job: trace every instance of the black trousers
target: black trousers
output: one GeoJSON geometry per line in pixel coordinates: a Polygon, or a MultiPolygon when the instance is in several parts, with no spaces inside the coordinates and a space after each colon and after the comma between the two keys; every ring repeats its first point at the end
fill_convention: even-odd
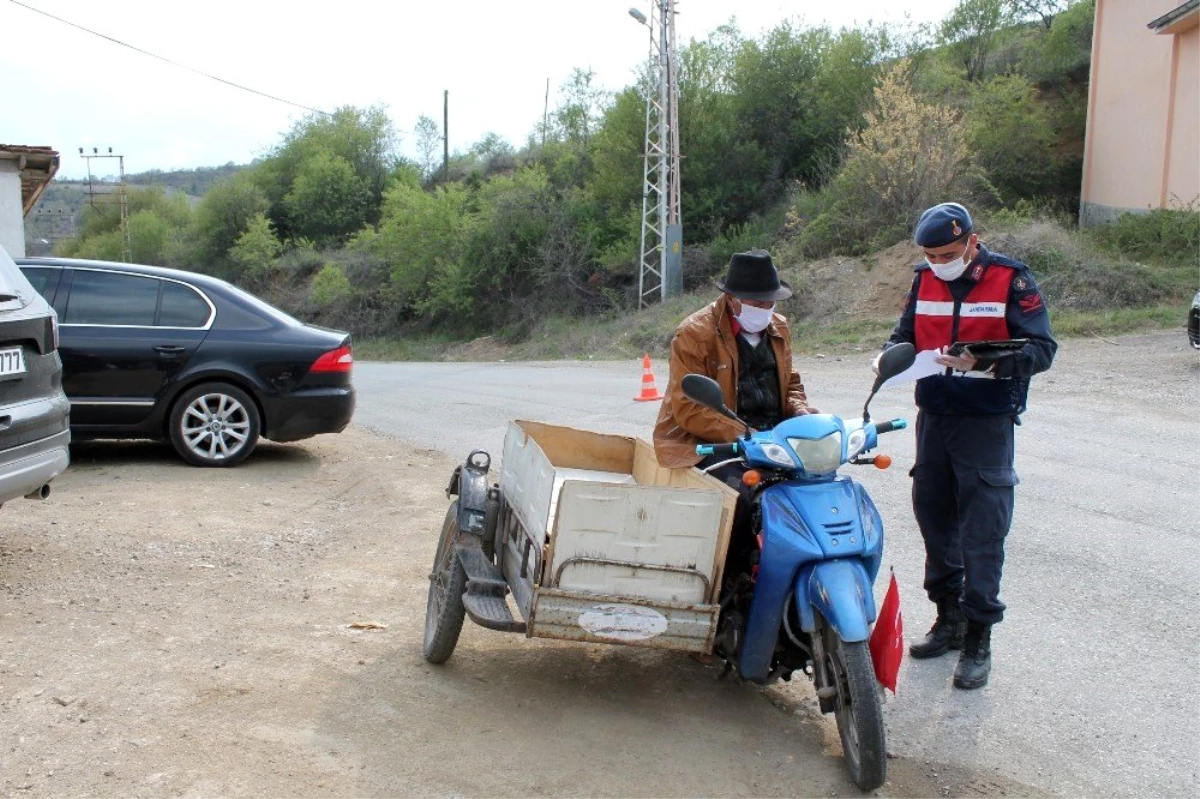
{"type": "Polygon", "coordinates": [[[926,559],[924,587],[931,601],[958,598],[967,620],[992,625],[1002,620],[1006,606],[998,599],[1004,560],[1004,542],[1012,522],[1015,487],[1019,481],[1014,470],[1014,418],[1006,416],[989,417],[936,415],[920,411],[916,423],[916,462],[910,474],[913,478],[912,498],[915,516],[925,543],[926,559]]]}

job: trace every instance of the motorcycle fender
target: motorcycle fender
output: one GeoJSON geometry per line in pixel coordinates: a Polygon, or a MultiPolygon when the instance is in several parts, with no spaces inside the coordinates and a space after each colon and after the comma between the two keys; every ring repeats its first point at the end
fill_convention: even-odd
{"type": "Polygon", "coordinates": [[[485,531],[485,522],[487,514],[488,489],[487,480],[490,458],[486,452],[476,450],[470,454],[466,462],[456,470],[447,493],[457,493],[459,498],[458,519],[459,529],[464,532],[482,535],[485,531]]]}
{"type": "Polygon", "coordinates": [[[877,615],[869,579],[861,562],[846,560],[831,560],[817,563],[800,571],[795,584],[795,602],[799,612],[802,630],[811,631],[816,630],[815,609],[837,633],[842,640],[848,642],[867,641],[871,625],[877,615]]]}

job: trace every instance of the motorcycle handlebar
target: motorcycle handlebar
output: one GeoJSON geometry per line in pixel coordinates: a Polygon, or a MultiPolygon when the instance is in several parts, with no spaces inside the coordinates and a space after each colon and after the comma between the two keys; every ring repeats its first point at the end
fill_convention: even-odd
{"type": "Polygon", "coordinates": [[[737,442],[723,444],[699,445],[696,448],[697,454],[703,456],[714,455],[720,457],[731,457],[738,454],[740,448],[737,442]]]}
{"type": "Polygon", "coordinates": [[[902,419],[896,419],[884,422],[883,422],[876,425],[876,433],[879,435],[896,430],[904,429],[908,426],[906,420],[902,419]]]}

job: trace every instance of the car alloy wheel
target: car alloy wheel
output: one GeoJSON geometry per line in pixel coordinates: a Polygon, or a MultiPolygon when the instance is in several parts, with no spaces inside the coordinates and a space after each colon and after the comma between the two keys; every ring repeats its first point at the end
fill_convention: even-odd
{"type": "Polygon", "coordinates": [[[259,434],[259,416],[253,401],[242,391],[232,386],[223,384],[204,384],[187,391],[177,401],[171,414],[171,440],[177,452],[191,464],[205,466],[229,466],[240,462],[247,457],[256,445],[259,434]]]}

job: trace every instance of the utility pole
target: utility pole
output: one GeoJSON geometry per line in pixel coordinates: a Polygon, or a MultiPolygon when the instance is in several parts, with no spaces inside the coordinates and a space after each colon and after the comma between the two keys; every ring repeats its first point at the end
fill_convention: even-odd
{"type": "Polygon", "coordinates": [[[546,144],[548,124],[548,107],[550,88],[550,78],[548,77],[546,81],[546,86],[544,106],[543,124],[542,129],[542,142],[543,157],[545,157],[544,149],[546,144]]]}
{"type": "Polygon", "coordinates": [[[646,89],[646,128],[644,154],[644,176],[639,265],[639,308],[647,306],[656,292],[661,301],[682,294],[682,236],[676,39],[675,34],[675,0],[651,0],[650,18],[635,8],[629,9],[630,15],[650,30],[650,53],[646,89]]]}
{"type": "Polygon", "coordinates": [[[79,147],[79,153],[86,161],[88,173],[87,185],[88,203],[98,212],[105,216],[104,206],[114,204],[118,206],[120,228],[122,239],[122,260],[128,264],[132,259],[129,219],[128,199],[124,177],[123,155],[112,154],[112,148],[108,147],[106,153],[100,153],[99,148],[93,147],[91,155],[86,153],[84,147],[79,147]],[[118,181],[115,185],[110,182],[105,183],[103,178],[93,178],[91,161],[95,158],[116,158],[118,163],[118,181]]]}
{"type": "Polygon", "coordinates": [[[443,178],[445,183],[449,181],[449,156],[448,133],[448,90],[444,90],[444,108],[443,131],[444,159],[443,178]]]}

